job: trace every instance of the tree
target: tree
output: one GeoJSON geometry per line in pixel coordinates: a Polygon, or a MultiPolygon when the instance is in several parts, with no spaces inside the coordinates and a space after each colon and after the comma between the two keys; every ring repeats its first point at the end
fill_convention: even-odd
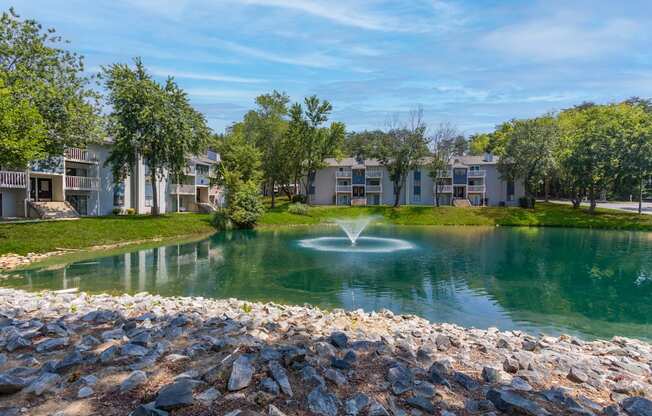
{"type": "Polygon", "coordinates": [[[502,175],[512,180],[520,178],[524,181],[526,197],[534,197],[538,184],[545,181],[547,183],[556,168],[556,153],[559,143],[559,130],[556,119],[551,114],[534,119],[512,121],[512,127],[507,134],[507,140],[503,150],[503,154],[498,163],[498,168],[502,175]]]}
{"type": "Polygon", "coordinates": [[[344,153],[359,159],[366,159],[374,153],[374,146],[378,141],[381,136],[385,134],[382,130],[365,130],[361,132],[352,132],[347,134],[344,146],[344,153]]]}
{"type": "Polygon", "coordinates": [[[39,23],[32,19],[21,20],[12,8],[0,15],[0,77],[4,85],[3,92],[5,102],[10,100],[18,106],[11,110],[12,114],[2,113],[0,117],[14,118],[17,114],[25,114],[25,128],[43,123],[47,134],[41,136],[36,140],[25,134],[15,135],[3,143],[2,151],[7,157],[10,152],[17,157],[11,159],[5,158],[4,163],[16,168],[25,168],[27,162],[33,158],[46,158],[62,155],[66,147],[83,146],[86,142],[98,140],[100,136],[99,95],[90,87],[91,79],[83,75],[84,67],[83,58],[62,48],[63,40],[53,29],[44,30],[39,23]]]}
{"type": "Polygon", "coordinates": [[[160,85],[149,75],[140,59],[135,59],[134,69],[124,64],[116,64],[103,68],[108,94],[108,102],[112,109],[109,118],[109,129],[114,141],[107,163],[111,165],[115,181],[123,180],[127,175],[133,174],[137,163],[141,158],[148,167],[153,199],[152,214],[159,215],[158,183],[166,175],[178,179],[183,175],[189,159],[192,155],[197,154],[205,148],[210,134],[203,115],[192,108],[185,93],[176,84],[172,78],[168,78],[164,85],[160,85]]]}
{"type": "Polygon", "coordinates": [[[290,109],[290,118],[287,136],[289,152],[293,161],[288,164],[296,182],[303,180],[305,193],[307,197],[312,187],[317,170],[324,166],[324,159],[331,157],[339,157],[345,135],[345,127],[343,123],[334,122],[328,127],[324,127],[332,110],[331,104],[327,100],[321,101],[314,95],[304,99],[305,110],[300,103],[294,103],[290,109]]]}
{"type": "Polygon", "coordinates": [[[270,94],[259,95],[256,99],[258,109],[249,111],[244,117],[243,126],[245,133],[262,153],[262,168],[265,184],[271,192],[271,206],[275,207],[275,194],[274,190],[277,184],[287,183],[289,177],[287,161],[289,154],[286,148],[286,132],[288,123],[285,118],[288,113],[287,105],[290,101],[288,96],[284,93],[274,91],[270,94]]]}
{"type": "Polygon", "coordinates": [[[429,155],[428,140],[425,135],[426,131],[426,126],[422,119],[422,109],[410,112],[409,124],[399,125],[398,120],[394,120],[387,133],[381,136],[375,146],[374,155],[387,170],[394,189],[394,207],[398,207],[400,203],[400,196],[408,174],[412,170],[418,167],[421,163],[423,158],[429,155]]]}
{"type": "Polygon", "coordinates": [[[442,183],[443,174],[450,166],[452,157],[456,154],[457,147],[456,145],[456,139],[459,135],[457,130],[451,123],[441,123],[431,137],[432,157],[429,166],[429,176],[433,179],[435,204],[439,208],[439,187],[442,183]]]}

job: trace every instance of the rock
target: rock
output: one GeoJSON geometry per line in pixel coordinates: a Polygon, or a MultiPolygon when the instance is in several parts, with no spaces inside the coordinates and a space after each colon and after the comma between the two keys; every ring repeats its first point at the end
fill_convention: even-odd
{"type": "Polygon", "coordinates": [[[351,368],[351,363],[345,360],[333,357],[331,360],[331,366],[338,369],[346,370],[351,368]]]}
{"type": "Polygon", "coordinates": [[[347,416],[356,416],[360,413],[364,411],[370,404],[370,400],[368,396],[362,393],[357,393],[350,399],[346,401],[345,406],[345,412],[347,416]]]}
{"type": "Polygon", "coordinates": [[[203,392],[196,396],[197,400],[205,406],[210,406],[215,400],[221,396],[221,393],[216,389],[212,387],[203,392]]]}
{"type": "Polygon", "coordinates": [[[406,400],[407,404],[413,407],[424,411],[428,413],[433,414],[436,410],[430,399],[426,398],[422,396],[415,396],[409,398],[406,400]]]}
{"type": "Polygon", "coordinates": [[[119,328],[116,329],[104,331],[101,335],[102,340],[104,341],[117,340],[121,340],[125,335],[125,333],[123,329],[119,328]]]}
{"type": "Polygon", "coordinates": [[[522,343],[522,348],[527,351],[533,351],[536,349],[537,345],[537,343],[533,341],[529,340],[524,340],[522,343]]]}
{"type": "Polygon", "coordinates": [[[466,390],[471,391],[475,390],[480,387],[479,383],[471,377],[463,373],[459,372],[455,372],[453,375],[453,380],[464,387],[466,390]]]}
{"type": "Polygon", "coordinates": [[[271,416],[286,416],[285,413],[284,413],[274,406],[275,405],[270,404],[268,408],[268,415],[271,416]]]}
{"type": "Polygon", "coordinates": [[[431,365],[433,361],[433,352],[430,348],[426,347],[422,347],[417,350],[416,358],[417,356],[417,361],[427,366],[427,365],[431,365]]]}
{"type": "Polygon", "coordinates": [[[487,399],[490,400],[497,409],[510,414],[522,414],[530,416],[550,416],[551,414],[544,408],[532,401],[523,397],[514,391],[508,390],[498,390],[492,389],[487,394],[487,399]]]}
{"type": "Polygon", "coordinates": [[[254,369],[249,360],[246,356],[242,355],[233,363],[232,370],[228,384],[228,390],[233,391],[240,390],[250,385],[254,370],[254,369]]]}
{"type": "Polygon", "coordinates": [[[18,377],[6,374],[0,374],[0,394],[10,394],[15,393],[21,390],[26,386],[26,381],[18,377]]]}
{"type": "Polygon", "coordinates": [[[325,385],[325,380],[318,374],[314,367],[307,365],[301,369],[301,376],[303,381],[314,382],[321,385],[325,385]]]}
{"type": "Polygon", "coordinates": [[[143,384],[147,381],[147,376],[145,372],[138,370],[131,373],[120,385],[120,392],[123,393],[130,391],[139,386],[143,384]]]}
{"type": "Polygon", "coordinates": [[[500,338],[499,338],[497,342],[496,347],[502,349],[509,349],[510,345],[509,342],[506,338],[502,337],[500,338]]]}
{"type": "Polygon", "coordinates": [[[430,383],[426,381],[422,381],[413,388],[416,395],[418,395],[426,397],[434,397],[436,394],[436,390],[433,384],[430,383]]]}
{"type": "Polygon", "coordinates": [[[487,367],[487,366],[483,368],[482,373],[482,377],[485,382],[493,384],[501,382],[502,376],[499,370],[492,367],[487,367]]]}
{"type": "Polygon", "coordinates": [[[56,373],[63,373],[72,368],[79,365],[83,363],[83,358],[82,354],[78,351],[73,351],[65,356],[56,366],[56,373]]]}
{"type": "Polygon", "coordinates": [[[193,395],[192,391],[196,383],[187,379],[183,379],[165,386],[159,390],[155,403],[155,407],[162,409],[167,411],[191,405],[193,404],[193,395]]]}
{"type": "Polygon", "coordinates": [[[42,353],[62,348],[68,345],[69,339],[66,337],[62,338],[52,338],[46,339],[36,344],[35,348],[37,352],[42,353]]]}
{"type": "Polygon", "coordinates": [[[475,413],[487,412],[491,411],[495,409],[495,407],[491,401],[487,400],[468,400],[466,403],[465,408],[468,412],[475,413]]]}
{"type": "Polygon", "coordinates": [[[441,334],[436,336],[435,342],[439,351],[444,351],[448,350],[451,346],[451,341],[449,337],[441,334]]]}
{"type": "Polygon", "coordinates": [[[287,396],[292,397],[293,393],[287,374],[285,370],[278,361],[270,361],[268,365],[270,373],[281,389],[287,396]]]}
{"type": "Polygon", "coordinates": [[[510,357],[507,357],[503,362],[503,369],[508,373],[515,373],[519,370],[520,366],[518,361],[510,357]]]}
{"type": "Polygon", "coordinates": [[[622,401],[621,405],[628,415],[633,416],[652,416],[652,401],[646,398],[640,397],[631,397],[622,401]]]}
{"type": "Polygon", "coordinates": [[[261,390],[275,396],[279,394],[280,392],[280,388],[278,384],[274,379],[267,377],[261,381],[260,386],[261,390]]]}
{"type": "Polygon", "coordinates": [[[357,360],[357,354],[352,350],[348,350],[345,354],[343,358],[343,360],[349,363],[350,364],[354,364],[357,360]]]}
{"type": "Polygon", "coordinates": [[[342,349],[347,347],[348,343],[348,337],[342,332],[333,332],[330,336],[330,340],[331,344],[332,344],[338,348],[342,349]]]}
{"type": "Polygon", "coordinates": [[[567,376],[568,379],[576,383],[585,383],[588,379],[588,375],[583,371],[575,367],[572,367],[569,372],[567,376]]]}
{"type": "Polygon", "coordinates": [[[58,374],[46,372],[42,374],[28,386],[24,391],[25,393],[32,394],[39,396],[47,392],[52,390],[59,382],[61,378],[58,374]]]}
{"type": "MultiPolygon", "coordinates": [[[[375,401],[373,401],[369,406],[367,414],[369,416],[390,416],[390,414],[379,402],[375,401]]],[[[398,413],[394,412],[394,414],[398,416],[398,413]]]]}
{"type": "Polygon", "coordinates": [[[96,384],[98,380],[98,379],[95,375],[90,374],[90,375],[83,376],[79,379],[88,386],[92,386],[96,384]]]}
{"type": "Polygon", "coordinates": [[[121,354],[127,356],[138,357],[142,357],[148,354],[149,350],[146,348],[137,344],[129,343],[121,346],[121,354]]]}
{"type": "Polygon", "coordinates": [[[602,413],[606,416],[625,416],[625,414],[621,411],[619,406],[617,405],[609,405],[602,410],[602,413]]]}
{"type": "Polygon", "coordinates": [[[514,377],[512,380],[510,385],[512,389],[520,391],[530,391],[533,389],[532,386],[523,379],[519,377],[514,377]]]}
{"type": "Polygon", "coordinates": [[[318,386],[309,393],[308,398],[308,406],[311,412],[324,416],[337,416],[339,401],[335,396],[327,391],[325,387],[321,386],[318,386]]]}
{"type": "Polygon", "coordinates": [[[396,364],[389,368],[387,378],[391,384],[394,394],[399,395],[411,389],[414,379],[412,372],[408,368],[401,364],[396,364]]]}
{"type": "Polygon", "coordinates": [[[151,335],[149,331],[142,331],[132,337],[130,337],[130,343],[138,345],[145,347],[149,347],[149,346],[151,342],[151,335]]]}
{"type": "Polygon", "coordinates": [[[85,387],[80,388],[78,392],[77,397],[81,399],[86,398],[92,395],[94,392],[92,388],[87,386],[83,386],[85,387]]]}
{"type": "Polygon", "coordinates": [[[113,345],[105,349],[100,353],[99,358],[101,363],[106,364],[115,360],[115,359],[118,354],[119,349],[117,346],[113,345]]]}
{"type": "Polygon", "coordinates": [[[333,369],[327,369],[324,373],[324,377],[328,380],[334,383],[338,386],[342,386],[347,384],[347,379],[340,371],[333,369]]]}
{"type": "Polygon", "coordinates": [[[146,404],[139,406],[130,413],[129,416],[168,416],[168,412],[164,411],[165,410],[156,409],[153,404],[146,404]]]}
{"type": "Polygon", "coordinates": [[[8,343],[6,344],[5,348],[8,352],[12,352],[17,350],[20,349],[31,347],[32,344],[31,341],[23,337],[19,336],[15,336],[11,338],[10,338],[8,343]]]}

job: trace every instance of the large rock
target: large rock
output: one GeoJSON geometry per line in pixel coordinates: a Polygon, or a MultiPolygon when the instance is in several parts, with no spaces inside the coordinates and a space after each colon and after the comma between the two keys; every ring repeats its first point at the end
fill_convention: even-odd
{"type": "Polygon", "coordinates": [[[337,416],[339,401],[335,396],[327,391],[325,387],[321,386],[318,386],[309,393],[308,398],[308,406],[311,412],[323,416],[337,416]]]}
{"type": "Polygon", "coordinates": [[[631,397],[622,401],[621,405],[626,412],[631,416],[652,416],[652,401],[642,397],[631,397]]]}
{"type": "Polygon", "coordinates": [[[210,406],[215,400],[221,396],[221,393],[216,389],[212,387],[211,387],[196,396],[197,400],[206,406],[210,406]]]}
{"type": "Polygon", "coordinates": [[[428,413],[433,414],[436,410],[430,399],[422,396],[415,396],[407,399],[407,403],[411,406],[418,409],[422,410],[428,413]]]}
{"type": "Polygon", "coordinates": [[[342,349],[347,347],[348,343],[348,337],[342,332],[333,332],[330,336],[330,342],[335,346],[338,348],[342,349]]]}
{"type": "Polygon", "coordinates": [[[81,352],[77,351],[73,351],[65,356],[56,366],[56,373],[63,373],[76,366],[82,364],[84,360],[81,352]]]}
{"type": "Polygon", "coordinates": [[[130,391],[139,386],[143,384],[147,381],[147,376],[145,372],[139,370],[135,370],[120,384],[120,391],[124,393],[130,391]]]}
{"type": "Polygon", "coordinates": [[[278,384],[283,392],[290,397],[292,397],[293,393],[287,374],[285,370],[278,361],[270,361],[268,365],[270,373],[274,379],[278,384]]]}
{"type": "Polygon", "coordinates": [[[187,379],[182,379],[176,382],[165,386],[159,390],[155,403],[155,407],[166,411],[188,406],[193,404],[193,389],[196,384],[194,381],[187,379]]]}
{"type": "Polygon", "coordinates": [[[130,413],[129,416],[168,416],[168,412],[160,409],[156,409],[152,403],[148,404],[144,404],[139,406],[130,413]]]}
{"type": "Polygon", "coordinates": [[[544,408],[532,401],[523,397],[514,391],[508,390],[500,390],[492,389],[487,394],[487,399],[491,401],[497,409],[510,414],[521,414],[531,416],[550,416],[551,414],[544,408]]]}
{"type": "Polygon", "coordinates": [[[69,340],[66,336],[61,338],[49,338],[39,342],[35,347],[36,351],[40,353],[52,351],[56,349],[62,348],[68,345],[69,340]]]}
{"type": "Polygon", "coordinates": [[[58,374],[46,372],[42,374],[28,386],[24,391],[25,393],[32,394],[39,396],[54,389],[55,386],[60,382],[61,378],[58,374]]]}
{"type": "Polygon", "coordinates": [[[364,411],[370,404],[370,400],[368,396],[362,393],[357,393],[350,399],[346,401],[345,406],[345,411],[347,416],[356,416],[360,413],[364,411]]]}
{"type": "Polygon", "coordinates": [[[231,373],[228,384],[228,390],[233,391],[240,390],[248,386],[251,382],[252,377],[254,372],[254,369],[247,357],[243,355],[238,358],[233,364],[231,373]]]}
{"type": "Polygon", "coordinates": [[[584,383],[588,380],[588,376],[585,372],[578,368],[574,367],[572,367],[569,372],[567,376],[568,379],[574,382],[579,383],[584,383]]]}
{"type": "Polygon", "coordinates": [[[21,390],[26,386],[26,381],[18,377],[6,374],[0,374],[0,394],[11,394],[17,392],[21,390]]]}

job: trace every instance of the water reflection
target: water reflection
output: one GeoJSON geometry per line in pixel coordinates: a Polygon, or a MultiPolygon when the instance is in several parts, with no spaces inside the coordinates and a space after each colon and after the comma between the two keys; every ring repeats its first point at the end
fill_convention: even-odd
{"type": "Polygon", "coordinates": [[[374,310],[387,308],[397,312],[418,314],[434,321],[452,322],[467,326],[513,328],[552,333],[563,331],[603,337],[622,335],[649,338],[652,321],[652,242],[649,234],[607,231],[517,228],[513,229],[474,228],[372,227],[366,234],[410,241],[415,249],[393,253],[319,252],[304,248],[298,243],[301,239],[338,235],[339,229],[327,228],[299,228],[223,233],[201,242],[165,246],[75,263],[61,267],[24,272],[22,280],[9,280],[6,284],[32,289],[79,287],[83,291],[116,293],[145,291],[167,295],[227,297],[298,304],[309,302],[323,307],[374,310]]]}

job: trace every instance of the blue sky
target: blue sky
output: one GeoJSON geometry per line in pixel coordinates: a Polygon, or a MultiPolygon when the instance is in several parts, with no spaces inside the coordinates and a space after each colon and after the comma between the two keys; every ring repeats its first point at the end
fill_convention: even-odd
{"type": "Polygon", "coordinates": [[[188,93],[195,107],[204,113],[213,129],[219,132],[252,108],[255,96],[275,89],[287,92],[295,101],[313,93],[334,103],[333,119],[344,121],[350,130],[384,128],[390,118],[421,105],[428,125],[449,121],[467,134],[491,130],[495,124],[508,119],[532,116],[585,101],[608,102],[634,96],[652,97],[652,2],[644,0],[610,1],[406,0],[402,1],[240,0],[134,0],[90,1],[24,0],[9,2],[0,0],[3,10],[14,4],[18,13],[52,27],[71,42],[70,48],[86,56],[87,70],[94,71],[112,62],[128,62],[138,55],[160,80],[171,74],[188,93]]]}

